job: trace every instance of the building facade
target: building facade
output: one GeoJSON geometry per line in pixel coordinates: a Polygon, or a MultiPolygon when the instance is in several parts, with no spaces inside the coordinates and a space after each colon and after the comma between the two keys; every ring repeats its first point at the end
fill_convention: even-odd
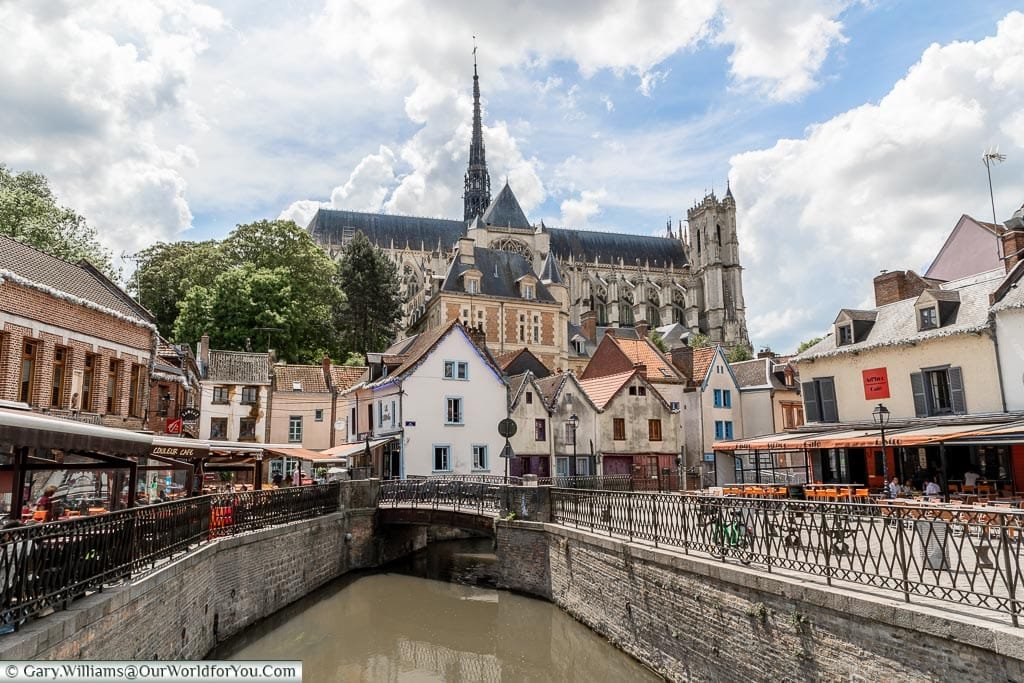
{"type": "Polygon", "coordinates": [[[269,417],[271,404],[272,376],[271,354],[214,350],[209,349],[209,337],[204,335],[199,343],[197,353],[201,375],[201,401],[200,438],[210,440],[267,443],[269,439],[269,417]]]}
{"type": "Polygon", "coordinates": [[[756,359],[731,363],[731,368],[738,382],[742,407],[742,434],[747,437],[769,434],[797,428],[804,424],[804,410],[796,370],[789,362],[789,356],[776,356],[769,351],[762,351],[756,359]]]}
{"type": "MultiPolygon", "coordinates": [[[[467,308],[462,304],[437,308],[433,303],[447,279],[456,245],[464,238],[472,239],[476,248],[517,254],[528,263],[538,281],[550,280],[551,266],[556,267],[566,297],[555,296],[561,305],[561,316],[550,333],[549,343],[567,351],[570,341],[567,324],[579,326],[586,311],[594,311],[598,325],[629,327],[642,320],[655,327],[677,322],[726,346],[748,345],[736,218],[736,205],[730,188],[721,200],[712,192],[687,211],[688,228],[674,231],[670,222],[663,237],[551,227],[527,219],[508,182],[492,200],[483,142],[478,78],[474,71],[474,116],[468,168],[464,181],[464,219],[453,220],[320,209],[307,227],[312,235],[331,255],[338,255],[357,230],[386,252],[398,268],[404,300],[403,329],[422,330],[444,324],[467,308]]],[[[557,368],[568,368],[568,358],[559,357],[557,368]]],[[[502,338],[497,328],[489,339],[502,338]]]]}

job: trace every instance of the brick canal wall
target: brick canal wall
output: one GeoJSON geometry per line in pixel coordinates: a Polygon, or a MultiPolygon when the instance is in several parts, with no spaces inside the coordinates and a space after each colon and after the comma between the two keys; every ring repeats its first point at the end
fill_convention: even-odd
{"type": "Polygon", "coordinates": [[[619,541],[549,524],[500,521],[497,532],[499,586],[548,599],[628,653],[670,679],[725,682],[774,681],[1024,681],[1024,631],[874,596],[834,589],[619,541]]]}
{"type": "Polygon", "coordinates": [[[126,585],[114,587],[72,603],[70,609],[32,621],[18,632],[0,637],[0,660],[103,659],[200,659],[223,641],[349,571],[374,567],[426,545],[426,528],[420,527],[401,528],[383,539],[375,534],[374,522],[377,482],[345,482],[342,487],[342,506],[338,513],[211,542],[184,558],[126,585]]]}

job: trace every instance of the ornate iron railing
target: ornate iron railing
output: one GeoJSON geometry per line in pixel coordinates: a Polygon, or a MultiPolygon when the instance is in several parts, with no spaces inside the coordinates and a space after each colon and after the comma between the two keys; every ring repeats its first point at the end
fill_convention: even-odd
{"type": "Polygon", "coordinates": [[[540,477],[537,484],[561,488],[620,491],[660,491],[664,492],[677,491],[680,485],[680,478],[676,473],[648,477],[625,474],[621,475],[582,475],[557,477],[540,477]]]}
{"type": "Polygon", "coordinates": [[[552,522],[628,539],[710,555],[723,560],[730,558],[771,571],[781,569],[822,576],[828,584],[847,582],[898,592],[908,603],[914,595],[1010,614],[1014,627],[1019,625],[1024,589],[1022,570],[1024,550],[1024,511],[1006,507],[973,507],[809,502],[788,500],[744,499],[711,496],[552,489],[551,496],[552,522]]]}
{"type": "Polygon", "coordinates": [[[49,609],[65,609],[73,599],[148,570],[160,563],[218,537],[241,533],[330,513],[338,509],[339,483],[323,485],[205,496],[53,523],[30,525],[0,531],[0,627],[17,626],[28,617],[49,609]]]}
{"type": "Polygon", "coordinates": [[[444,509],[492,516],[497,514],[501,507],[502,493],[502,485],[483,482],[444,478],[428,478],[384,481],[381,485],[379,503],[379,507],[402,507],[444,509]]]}
{"type": "Polygon", "coordinates": [[[441,475],[421,476],[409,476],[407,480],[416,481],[459,481],[483,483],[495,485],[511,485],[516,486],[523,485],[523,477],[479,474],[439,474],[441,475]]]}

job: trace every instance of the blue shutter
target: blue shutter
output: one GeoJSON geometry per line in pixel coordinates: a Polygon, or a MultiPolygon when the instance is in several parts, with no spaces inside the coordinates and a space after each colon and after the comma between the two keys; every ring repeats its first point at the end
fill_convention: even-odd
{"type": "Polygon", "coordinates": [[[715,438],[719,440],[723,438],[723,421],[715,421],[715,438]]]}
{"type": "Polygon", "coordinates": [[[725,438],[731,440],[733,437],[733,421],[725,421],[725,438]]]}
{"type": "Polygon", "coordinates": [[[731,390],[723,390],[723,406],[726,408],[731,408],[731,390]]]}
{"type": "Polygon", "coordinates": [[[966,409],[963,382],[961,368],[957,367],[950,367],[948,370],[948,380],[950,389],[952,409],[954,414],[966,414],[966,409]]]}
{"type": "Polygon", "coordinates": [[[722,391],[719,389],[713,389],[713,404],[715,408],[722,408],[722,391]]]}
{"type": "Polygon", "coordinates": [[[819,408],[816,385],[814,381],[808,381],[801,384],[804,403],[805,421],[809,423],[821,422],[821,416],[819,408]]]}
{"type": "Polygon", "coordinates": [[[927,417],[929,413],[928,408],[928,402],[925,385],[924,375],[921,371],[910,375],[916,417],[927,417]]]}

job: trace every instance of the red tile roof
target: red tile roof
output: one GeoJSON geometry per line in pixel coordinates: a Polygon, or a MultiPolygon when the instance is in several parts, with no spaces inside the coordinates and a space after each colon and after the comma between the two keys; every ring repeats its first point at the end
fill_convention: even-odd
{"type": "Polygon", "coordinates": [[[600,409],[604,409],[608,403],[618,392],[636,373],[635,368],[628,371],[611,375],[580,380],[579,384],[594,404],[600,409]]]}
{"type": "Polygon", "coordinates": [[[346,390],[367,377],[368,368],[363,366],[336,366],[332,365],[330,369],[331,380],[335,391],[341,392],[346,390]]]}
{"type": "Polygon", "coordinates": [[[710,367],[717,352],[717,347],[698,348],[693,350],[693,382],[698,383],[702,383],[706,377],[710,367]]]}
{"type": "Polygon", "coordinates": [[[646,366],[647,376],[650,380],[669,379],[680,379],[679,372],[660,353],[648,339],[626,339],[614,338],[615,343],[629,358],[634,363],[640,363],[646,366]]]}

